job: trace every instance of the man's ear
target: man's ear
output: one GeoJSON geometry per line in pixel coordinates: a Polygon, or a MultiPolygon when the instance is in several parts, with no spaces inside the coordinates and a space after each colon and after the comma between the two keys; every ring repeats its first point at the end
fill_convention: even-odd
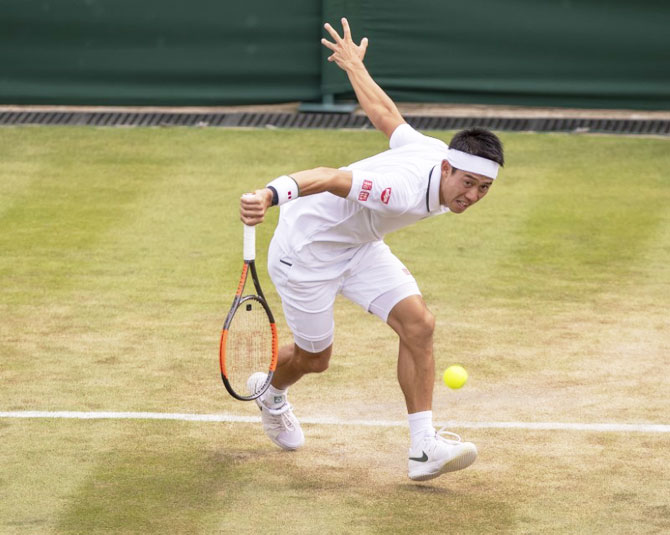
{"type": "Polygon", "coordinates": [[[443,159],[441,166],[441,170],[443,175],[448,176],[451,174],[453,168],[452,167],[450,163],[445,159],[444,161],[443,159]]]}

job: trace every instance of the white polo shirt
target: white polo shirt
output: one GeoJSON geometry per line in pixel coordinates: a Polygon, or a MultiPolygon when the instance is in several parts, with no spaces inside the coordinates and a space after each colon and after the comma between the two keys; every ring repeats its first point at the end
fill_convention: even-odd
{"type": "Polygon", "coordinates": [[[285,253],[297,252],[306,245],[313,244],[318,247],[320,257],[324,262],[340,260],[352,255],[356,248],[362,244],[381,240],[385,234],[410,225],[422,219],[450,211],[439,204],[439,191],[442,161],[446,159],[448,147],[443,141],[423,135],[407,124],[402,124],[392,133],[389,150],[342,168],[353,172],[352,187],[346,199],[327,192],[299,198],[280,207],[280,219],[273,238],[285,253]]]}

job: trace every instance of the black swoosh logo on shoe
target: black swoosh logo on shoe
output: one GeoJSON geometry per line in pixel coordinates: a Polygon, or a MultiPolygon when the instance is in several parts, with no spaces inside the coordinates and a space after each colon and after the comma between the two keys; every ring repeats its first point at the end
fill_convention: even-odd
{"type": "Polygon", "coordinates": [[[409,460],[412,461],[422,462],[426,462],[428,461],[428,457],[426,453],[425,452],[421,452],[423,453],[422,457],[409,457],[409,460]]]}

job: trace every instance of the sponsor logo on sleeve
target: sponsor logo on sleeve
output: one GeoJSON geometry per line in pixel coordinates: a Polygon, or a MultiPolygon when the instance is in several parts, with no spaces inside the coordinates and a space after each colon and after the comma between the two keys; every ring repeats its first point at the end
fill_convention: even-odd
{"type": "Polygon", "coordinates": [[[381,194],[381,199],[382,203],[387,204],[388,204],[390,199],[392,188],[388,188],[384,189],[381,194]]]}
{"type": "Polygon", "coordinates": [[[372,190],[373,182],[369,180],[364,180],[362,184],[362,189],[365,190],[370,191],[372,190]]]}
{"type": "Polygon", "coordinates": [[[362,191],[359,193],[358,200],[361,201],[367,201],[369,196],[369,192],[367,191],[362,191]]]}

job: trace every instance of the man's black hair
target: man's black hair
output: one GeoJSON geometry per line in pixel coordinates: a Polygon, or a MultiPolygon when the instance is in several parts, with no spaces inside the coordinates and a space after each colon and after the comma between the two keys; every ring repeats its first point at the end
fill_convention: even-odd
{"type": "Polygon", "coordinates": [[[448,147],[464,152],[491,160],[497,163],[502,167],[504,164],[503,146],[499,138],[493,133],[485,128],[477,127],[473,127],[461,131],[454,135],[448,147]]]}

